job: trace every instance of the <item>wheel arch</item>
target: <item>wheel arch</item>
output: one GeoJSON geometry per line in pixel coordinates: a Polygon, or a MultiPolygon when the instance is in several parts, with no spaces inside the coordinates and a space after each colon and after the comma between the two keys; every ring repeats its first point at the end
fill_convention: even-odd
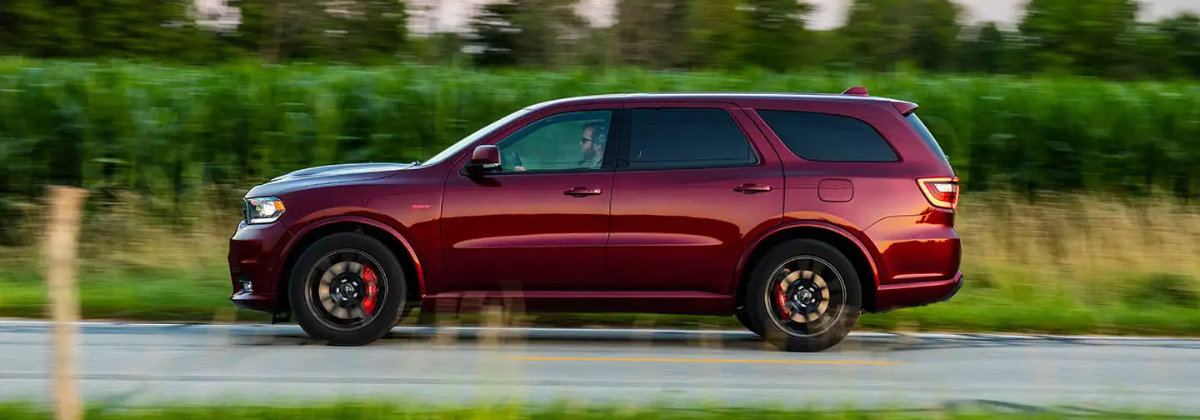
{"type": "MultiPolygon", "coordinates": [[[[407,285],[408,305],[415,305],[425,293],[422,266],[411,245],[400,232],[384,223],[375,219],[357,216],[340,216],[318,220],[302,228],[294,235],[284,250],[276,286],[276,296],[286,296],[288,284],[292,270],[298,258],[308,246],[322,238],[335,233],[348,232],[359,232],[375,238],[388,247],[398,259],[404,269],[407,285]]],[[[280,313],[290,310],[287,297],[279,297],[276,302],[280,313]]]]}
{"type": "Polygon", "coordinates": [[[776,245],[789,240],[798,239],[815,239],[835,247],[850,260],[862,286],[863,296],[863,309],[869,312],[875,311],[879,276],[878,267],[868,248],[856,237],[846,229],[832,224],[814,221],[802,221],[781,225],[761,234],[743,254],[738,264],[734,279],[735,283],[735,303],[740,307],[754,266],[766,253],[776,245]]]}

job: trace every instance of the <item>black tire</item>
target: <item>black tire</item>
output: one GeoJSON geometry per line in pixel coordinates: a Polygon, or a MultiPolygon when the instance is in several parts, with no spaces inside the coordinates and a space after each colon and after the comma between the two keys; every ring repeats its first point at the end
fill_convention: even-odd
{"type": "Polygon", "coordinates": [[[800,239],[781,243],[771,250],[755,265],[743,304],[754,325],[761,326],[768,342],[782,350],[812,352],[825,350],[841,342],[856,324],[862,305],[861,285],[851,262],[840,251],[826,243],[814,240],[800,239]]]}
{"type": "Polygon", "coordinates": [[[305,249],[297,261],[290,275],[288,291],[290,304],[297,322],[307,334],[316,339],[326,340],[335,345],[365,345],[383,337],[399,322],[407,294],[404,270],[394,254],[382,243],[376,239],[361,233],[336,233],[320,239],[305,249]],[[345,296],[364,296],[355,308],[348,310],[341,307],[343,301],[331,297],[330,290],[335,288],[340,298],[342,288],[324,284],[325,274],[335,272],[337,277],[331,280],[345,283],[348,278],[355,287],[345,286],[356,293],[346,293],[345,296]],[[375,286],[374,293],[367,292],[367,282],[375,286]],[[358,263],[358,278],[354,277],[354,267],[358,263]],[[333,310],[326,306],[335,301],[333,310]],[[364,300],[372,300],[369,307],[364,300]],[[351,318],[344,319],[338,314],[351,318]]]}
{"type": "Polygon", "coordinates": [[[748,330],[760,337],[764,336],[761,326],[755,323],[755,322],[750,316],[745,308],[738,308],[734,314],[735,318],[748,330]]]}

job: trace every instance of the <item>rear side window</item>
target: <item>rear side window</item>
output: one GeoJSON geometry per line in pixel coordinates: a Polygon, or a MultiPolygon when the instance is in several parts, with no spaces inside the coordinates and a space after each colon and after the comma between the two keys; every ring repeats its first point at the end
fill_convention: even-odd
{"type": "Polygon", "coordinates": [[[806,160],[829,162],[893,162],[899,160],[895,152],[881,135],[867,123],[851,117],[836,115],[788,111],[758,110],[760,116],[794,154],[806,160]]]}
{"type": "Polygon", "coordinates": [[[919,135],[926,144],[935,154],[939,158],[944,162],[949,163],[948,157],[944,152],[940,145],[925,124],[914,114],[907,115],[906,119],[910,125],[919,135]]]}
{"type": "Polygon", "coordinates": [[[728,113],[720,109],[682,109],[635,109],[631,111],[630,144],[628,166],[633,169],[703,168],[708,167],[746,166],[757,164],[758,160],[746,137],[728,113]]]}

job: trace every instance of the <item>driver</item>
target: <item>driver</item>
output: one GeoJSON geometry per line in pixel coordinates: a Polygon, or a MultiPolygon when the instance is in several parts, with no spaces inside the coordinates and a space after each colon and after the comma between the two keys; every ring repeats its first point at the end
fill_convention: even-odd
{"type": "Polygon", "coordinates": [[[594,169],[599,169],[601,166],[607,138],[607,123],[600,121],[587,123],[583,126],[580,146],[581,150],[581,159],[578,165],[583,168],[594,169]]]}
{"type": "MultiPolygon", "coordinates": [[[[607,138],[608,123],[605,121],[594,121],[583,124],[580,142],[580,159],[577,163],[577,168],[594,169],[600,169],[602,164],[607,138]]],[[[527,171],[526,167],[518,163],[513,169],[516,171],[527,171]]]]}

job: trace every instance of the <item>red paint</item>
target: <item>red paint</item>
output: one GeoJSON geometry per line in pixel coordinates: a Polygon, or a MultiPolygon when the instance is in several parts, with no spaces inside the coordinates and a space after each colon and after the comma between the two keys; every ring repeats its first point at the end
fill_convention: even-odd
{"type": "MultiPolygon", "coordinates": [[[[961,283],[959,239],[953,227],[954,211],[933,206],[916,180],[954,177],[951,167],[930,151],[901,115],[917,108],[911,103],[851,95],[769,95],[711,94],[616,95],[560,100],[536,106],[434,162],[413,166],[380,164],[307,170],[252,189],[246,197],[278,196],[288,207],[278,222],[241,227],[229,243],[233,290],[240,291],[239,278],[252,280],[255,292],[232,297],[240,306],[267,311],[280,311],[287,297],[278,288],[287,274],[287,257],[303,251],[297,246],[332,228],[363,226],[392,237],[415,275],[423,307],[430,311],[467,309],[481,299],[520,300],[528,311],[623,311],[725,315],[733,312],[738,283],[751,266],[751,252],[774,236],[814,228],[843,238],[862,254],[864,283],[880,310],[931,303],[944,299],[961,283]],[[470,177],[465,169],[478,145],[492,145],[518,129],[551,115],[572,111],[663,107],[722,108],[738,124],[760,159],[756,166],[694,169],[624,170],[619,158],[602,170],[574,173],[496,173],[470,177]],[[815,162],[803,160],[788,150],[757,114],[754,109],[789,110],[843,115],[866,121],[888,139],[901,161],[880,163],[815,162]]],[[[614,118],[613,136],[619,136],[624,119],[614,118]]]]}

